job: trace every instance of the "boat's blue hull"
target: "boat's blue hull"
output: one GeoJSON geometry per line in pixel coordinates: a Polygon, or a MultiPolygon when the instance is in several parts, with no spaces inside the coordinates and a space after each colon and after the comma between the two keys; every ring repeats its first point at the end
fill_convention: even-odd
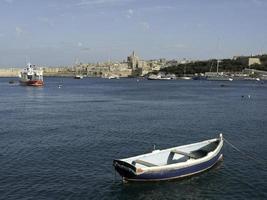
{"type": "Polygon", "coordinates": [[[121,167],[121,165],[115,166],[115,168],[125,180],[132,181],[154,181],[167,180],[179,178],[188,176],[205,171],[215,165],[222,157],[222,153],[220,151],[218,154],[211,159],[205,162],[195,165],[179,169],[164,170],[152,172],[146,172],[139,175],[134,174],[132,169],[131,171],[125,167],[121,167]]]}
{"type": "Polygon", "coordinates": [[[167,180],[189,176],[194,174],[199,173],[208,169],[215,165],[220,159],[222,154],[218,154],[217,156],[210,160],[206,162],[196,165],[180,169],[176,170],[161,171],[156,173],[145,173],[137,176],[133,179],[129,179],[127,180],[138,181],[152,181],[167,180]]]}

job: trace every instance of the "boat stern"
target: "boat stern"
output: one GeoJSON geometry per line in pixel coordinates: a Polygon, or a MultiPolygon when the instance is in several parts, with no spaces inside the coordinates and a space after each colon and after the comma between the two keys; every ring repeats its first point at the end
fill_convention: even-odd
{"type": "Polygon", "coordinates": [[[113,163],[113,165],[115,169],[123,178],[127,178],[127,179],[136,177],[137,175],[137,171],[136,167],[128,163],[121,160],[114,160],[113,163]]]}

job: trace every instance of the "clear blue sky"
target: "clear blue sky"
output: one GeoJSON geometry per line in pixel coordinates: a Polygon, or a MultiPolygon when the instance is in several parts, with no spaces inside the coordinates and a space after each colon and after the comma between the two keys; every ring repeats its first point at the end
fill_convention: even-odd
{"type": "Polygon", "coordinates": [[[82,63],[104,61],[121,61],[134,50],[143,59],[161,58],[174,59],[198,59],[230,57],[237,55],[247,55],[267,52],[267,0],[261,0],[0,0],[0,67],[23,66],[28,61],[38,65],[69,65],[74,64],[77,58],[82,63]]]}

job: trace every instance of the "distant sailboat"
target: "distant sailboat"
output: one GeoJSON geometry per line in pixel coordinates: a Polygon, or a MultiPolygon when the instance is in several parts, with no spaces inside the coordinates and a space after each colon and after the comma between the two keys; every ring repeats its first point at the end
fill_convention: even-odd
{"type": "Polygon", "coordinates": [[[182,77],[180,77],[180,79],[185,80],[191,80],[192,78],[193,77],[186,76],[186,64],[184,64],[184,72],[182,77]]]}
{"type": "MultiPolygon", "coordinates": [[[[219,64],[221,61],[222,60],[217,60],[217,62],[216,73],[212,72],[206,73],[206,76],[207,80],[214,81],[233,81],[233,78],[229,77],[228,75],[224,75],[223,72],[219,73],[219,64]]],[[[212,64],[210,69],[211,70],[212,68],[212,64]]]]}
{"type": "Polygon", "coordinates": [[[83,77],[82,73],[80,69],[78,57],[75,62],[75,68],[74,66],[75,70],[75,74],[74,79],[83,79],[83,77]]]}

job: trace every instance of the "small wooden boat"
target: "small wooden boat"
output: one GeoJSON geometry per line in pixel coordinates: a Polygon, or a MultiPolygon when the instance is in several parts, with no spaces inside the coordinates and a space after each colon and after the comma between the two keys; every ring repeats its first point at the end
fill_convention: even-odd
{"type": "Polygon", "coordinates": [[[157,181],[174,179],[188,176],[202,172],[210,168],[215,165],[218,161],[222,159],[223,155],[221,151],[223,146],[223,136],[221,133],[218,138],[211,139],[196,143],[175,147],[163,150],[155,150],[150,153],[128,158],[122,159],[117,159],[113,161],[113,165],[115,169],[122,177],[124,181],[157,181]]]}

